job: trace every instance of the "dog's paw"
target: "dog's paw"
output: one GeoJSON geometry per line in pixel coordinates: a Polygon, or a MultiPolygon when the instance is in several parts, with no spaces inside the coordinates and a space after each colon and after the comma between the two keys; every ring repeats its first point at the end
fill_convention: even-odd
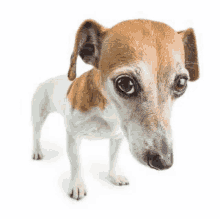
{"type": "Polygon", "coordinates": [[[119,175],[109,175],[109,178],[112,183],[116,185],[122,186],[123,185],[129,185],[129,183],[127,179],[126,178],[126,177],[119,175]]]}
{"type": "Polygon", "coordinates": [[[87,192],[84,184],[82,180],[78,179],[74,180],[73,180],[70,182],[69,189],[68,193],[71,198],[78,200],[82,199],[83,197],[87,195],[87,192]]]}
{"type": "Polygon", "coordinates": [[[35,160],[39,160],[43,159],[43,155],[41,151],[37,151],[39,152],[34,152],[32,158],[35,160]]]}

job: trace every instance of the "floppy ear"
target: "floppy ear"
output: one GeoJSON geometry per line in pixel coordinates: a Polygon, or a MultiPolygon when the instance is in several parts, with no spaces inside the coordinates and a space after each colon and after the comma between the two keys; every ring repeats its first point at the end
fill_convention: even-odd
{"type": "Polygon", "coordinates": [[[185,54],[185,68],[189,71],[190,77],[190,81],[194,81],[198,79],[199,77],[199,69],[198,64],[197,49],[196,40],[194,32],[192,28],[186,29],[188,30],[178,32],[178,34],[180,34],[181,35],[184,46],[185,54]]]}
{"type": "Polygon", "coordinates": [[[76,36],[74,49],[73,53],[71,57],[71,62],[69,70],[68,75],[69,80],[73,81],[76,77],[76,63],[78,55],[80,55],[80,56],[85,63],[91,64],[98,69],[98,65],[100,56],[101,46],[102,40],[105,34],[106,29],[99,24],[95,21],[91,20],[87,20],[82,23],[77,32],[76,36]]]}

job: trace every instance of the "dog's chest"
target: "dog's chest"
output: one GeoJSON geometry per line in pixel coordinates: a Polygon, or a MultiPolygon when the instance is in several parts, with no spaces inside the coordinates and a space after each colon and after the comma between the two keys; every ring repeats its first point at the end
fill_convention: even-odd
{"type": "Polygon", "coordinates": [[[120,135],[122,135],[122,132],[119,126],[112,128],[111,125],[102,118],[100,117],[94,117],[87,121],[83,124],[80,125],[79,129],[81,129],[80,131],[80,135],[88,139],[94,139],[94,140],[98,139],[111,138],[120,135]]]}

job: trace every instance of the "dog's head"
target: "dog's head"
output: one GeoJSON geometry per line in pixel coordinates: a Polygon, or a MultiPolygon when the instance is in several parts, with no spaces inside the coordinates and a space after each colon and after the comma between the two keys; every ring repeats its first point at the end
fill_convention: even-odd
{"type": "Polygon", "coordinates": [[[185,31],[176,32],[170,27],[162,23],[145,20],[135,20],[122,22],[110,29],[106,29],[94,21],[88,20],[82,24],[77,33],[74,51],[71,60],[71,64],[68,75],[69,79],[72,80],[76,77],[76,59],[79,54],[83,61],[93,65],[96,69],[96,74],[100,91],[105,98],[110,101],[116,106],[121,121],[121,127],[129,142],[131,152],[141,163],[146,164],[155,169],[166,169],[172,166],[173,160],[173,156],[170,120],[170,114],[173,103],[176,99],[182,96],[186,90],[188,81],[194,81],[198,79],[199,75],[196,42],[193,29],[188,29],[185,31]]]}

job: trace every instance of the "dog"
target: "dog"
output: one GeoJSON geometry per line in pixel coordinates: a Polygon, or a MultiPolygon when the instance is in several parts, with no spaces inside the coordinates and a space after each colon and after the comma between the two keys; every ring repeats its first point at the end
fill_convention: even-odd
{"type": "Polygon", "coordinates": [[[157,170],[169,169],[173,163],[173,148],[171,135],[170,118],[171,109],[174,101],[180,97],[186,90],[188,81],[196,81],[199,77],[199,72],[196,41],[194,30],[190,28],[186,30],[177,32],[164,23],[139,19],[124,21],[111,28],[106,28],[93,20],[87,20],[82,23],[76,34],[74,50],[72,54],[68,75],[51,79],[41,84],[34,95],[32,103],[32,116],[34,135],[33,159],[38,160],[44,158],[40,146],[40,135],[42,126],[48,115],[52,112],[59,112],[64,118],[67,136],[67,149],[71,167],[71,177],[68,194],[76,200],[83,198],[87,193],[81,172],[80,153],[79,153],[82,138],[95,139],[101,139],[106,138],[110,139],[110,160],[109,179],[116,185],[129,185],[128,180],[117,173],[117,160],[118,150],[124,137],[128,140],[130,152],[141,163],[157,170]],[[93,65],[93,69],[76,78],[76,62],[79,55],[85,63],[93,65]]]}

